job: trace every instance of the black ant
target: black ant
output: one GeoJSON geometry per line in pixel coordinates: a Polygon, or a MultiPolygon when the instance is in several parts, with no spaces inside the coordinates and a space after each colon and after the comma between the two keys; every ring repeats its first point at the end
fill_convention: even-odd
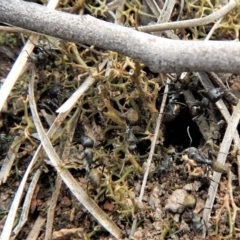
{"type": "Polygon", "coordinates": [[[189,223],[191,224],[191,228],[195,231],[197,232],[201,232],[203,229],[203,225],[204,223],[202,217],[201,217],[195,212],[194,211],[197,202],[195,197],[193,195],[189,194],[184,198],[184,202],[183,204],[188,212],[189,212],[189,223]]]}
{"type": "MultiPolygon", "coordinates": [[[[182,205],[183,205],[188,214],[188,217],[184,217],[184,219],[186,222],[186,223],[190,225],[190,229],[198,233],[202,232],[203,228],[203,227],[205,223],[202,217],[198,215],[200,213],[196,213],[194,210],[196,206],[197,202],[196,198],[192,195],[191,194],[187,194],[185,197],[182,205]]],[[[171,236],[179,233],[185,230],[185,228],[183,228],[173,233],[171,236]]]]}
{"type": "Polygon", "coordinates": [[[53,64],[55,60],[55,55],[54,57],[51,47],[50,49],[50,44],[48,43],[49,46],[46,48],[43,46],[39,46],[34,43],[29,39],[35,47],[35,51],[36,53],[30,56],[29,57],[31,62],[38,65],[38,67],[40,67],[45,68],[48,64],[52,65],[53,64]]]}
{"type": "Polygon", "coordinates": [[[102,175],[102,174],[104,170],[104,165],[101,171],[97,168],[103,164],[99,164],[93,167],[92,164],[93,164],[94,150],[93,151],[94,144],[94,140],[88,136],[87,136],[83,133],[80,138],[80,141],[82,145],[84,148],[83,154],[86,161],[84,165],[86,171],[86,175],[90,182],[94,187],[99,187],[101,183],[102,175]]]}
{"type": "Polygon", "coordinates": [[[84,157],[86,161],[85,164],[85,168],[88,173],[89,173],[92,163],[94,154],[93,151],[94,143],[93,139],[87,136],[83,135],[80,138],[81,143],[84,148],[83,155],[84,153],[84,157]]]}
{"type": "MultiPolygon", "coordinates": [[[[199,117],[203,114],[206,114],[206,110],[211,106],[209,105],[217,102],[217,101],[221,99],[224,95],[225,94],[223,90],[219,88],[215,88],[208,90],[199,90],[199,91],[195,88],[199,85],[197,80],[194,82],[190,82],[188,85],[189,89],[191,89],[195,91],[200,95],[201,99],[191,104],[190,111],[192,115],[193,116],[194,116],[193,120],[194,120],[199,117]]],[[[179,101],[179,99],[184,89],[181,83],[177,82],[175,84],[171,84],[169,94],[170,92],[168,103],[165,109],[164,115],[165,114],[166,115],[164,118],[165,121],[170,121],[174,119],[179,113],[181,109],[181,105],[185,107],[187,105],[179,101]]]]}
{"type": "Polygon", "coordinates": [[[165,175],[166,174],[170,171],[171,171],[171,167],[173,166],[175,160],[175,156],[177,155],[174,148],[170,146],[169,148],[164,148],[160,150],[159,148],[160,153],[161,151],[161,156],[160,156],[156,154],[156,168],[154,171],[153,170],[149,176],[150,179],[153,175],[156,175],[158,178],[165,175]]]}
{"type": "Polygon", "coordinates": [[[128,145],[128,150],[131,152],[135,152],[137,148],[137,145],[138,141],[132,130],[129,126],[127,126],[126,131],[126,141],[128,145]]]}
{"type": "MultiPolygon", "coordinates": [[[[95,187],[99,187],[100,183],[101,185],[102,174],[104,170],[104,165],[101,172],[99,169],[99,165],[100,166],[103,164],[94,165],[93,167],[94,162],[96,162],[97,161],[93,161],[94,155],[94,144],[95,144],[93,139],[86,135],[85,134],[84,128],[81,126],[79,130],[80,138],[80,142],[84,149],[83,152],[83,156],[85,160],[83,165],[86,172],[86,176],[90,183],[95,187]]],[[[78,138],[75,138],[75,140],[78,140],[78,138]]]]}
{"type": "Polygon", "coordinates": [[[171,155],[167,155],[161,162],[161,163],[158,167],[156,171],[157,171],[157,175],[160,176],[164,175],[165,174],[170,170],[168,169],[172,166],[174,159],[175,158],[171,155]]]}
{"type": "Polygon", "coordinates": [[[224,92],[222,89],[218,88],[214,88],[210,90],[201,90],[197,92],[201,95],[201,100],[194,103],[192,105],[190,109],[192,116],[194,116],[193,120],[194,120],[199,117],[203,114],[206,114],[206,110],[208,110],[210,106],[210,104],[216,103],[219,100],[224,96],[224,92]]]}
{"type": "MultiPolygon", "coordinates": [[[[206,165],[207,167],[207,172],[209,168],[209,167],[214,171],[220,173],[222,173],[226,171],[225,166],[219,162],[217,161],[213,161],[206,158],[204,154],[200,152],[197,148],[194,147],[189,147],[180,153],[183,157],[183,155],[187,155],[188,159],[190,159],[192,160],[196,163],[202,165],[206,165]]],[[[188,135],[190,139],[190,146],[191,146],[192,140],[192,139],[189,132],[189,128],[188,126],[187,131],[188,135]]]]}
{"type": "Polygon", "coordinates": [[[224,92],[222,89],[218,88],[214,88],[210,90],[202,90],[198,92],[203,95],[206,98],[212,103],[215,103],[223,97],[225,93],[224,92]]]}
{"type": "Polygon", "coordinates": [[[198,164],[206,165],[207,167],[211,167],[212,170],[218,172],[218,173],[222,173],[226,170],[224,166],[224,165],[219,162],[210,160],[205,157],[199,150],[194,147],[189,147],[191,148],[185,149],[182,153],[182,155],[187,155],[189,159],[191,159],[195,161],[198,164]]]}
{"type": "MultiPolygon", "coordinates": [[[[55,84],[54,77],[52,78],[50,78],[49,81],[48,85],[52,84],[51,85],[49,88],[45,89],[45,86],[42,91],[41,93],[40,91],[40,97],[41,103],[37,104],[40,106],[44,107],[48,112],[52,113],[56,110],[54,109],[58,109],[60,104],[64,101],[67,95],[65,94],[68,94],[66,88],[62,87],[62,84],[64,87],[64,82],[66,81],[68,77],[65,78],[56,83],[55,84]]],[[[42,82],[39,82],[39,87],[37,88],[41,89],[42,85],[42,82]]]]}
{"type": "Polygon", "coordinates": [[[199,90],[201,89],[201,85],[199,79],[195,76],[189,78],[192,80],[186,79],[179,79],[182,85],[182,90],[191,90],[194,96],[198,98],[198,100],[194,101],[187,101],[187,102],[189,106],[190,112],[193,117],[193,121],[194,120],[198,118],[202,115],[206,116],[209,110],[212,106],[210,105],[215,103],[219,100],[226,94],[223,89],[219,88],[210,88],[207,90],[199,90]]]}
{"type": "Polygon", "coordinates": [[[163,121],[171,121],[180,113],[181,107],[182,106],[186,107],[186,104],[183,103],[179,101],[180,98],[182,94],[182,87],[180,83],[178,82],[174,83],[176,84],[170,84],[170,89],[168,93],[169,94],[168,99],[168,103],[165,108],[163,121]]]}

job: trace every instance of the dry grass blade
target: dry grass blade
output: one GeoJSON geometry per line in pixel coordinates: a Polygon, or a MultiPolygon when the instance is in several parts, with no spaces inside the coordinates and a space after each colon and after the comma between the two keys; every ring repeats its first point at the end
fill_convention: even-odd
{"type": "Polygon", "coordinates": [[[16,136],[11,146],[10,147],[8,152],[3,162],[0,173],[0,186],[3,183],[5,183],[10,172],[17,153],[21,144],[20,145],[19,141],[21,138],[20,136],[16,136]]]}
{"type": "MultiPolygon", "coordinates": [[[[230,119],[229,118],[228,126],[225,133],[220,149],[217,159],[217,161],[221,163],[221,164],[225,164],[226,158],[233,138],[236,132],[236,129],[240,119],[240,102],[238,102],[238,104],[235,109],[230,119]]],[[[217,192],[218,184],[219,181],[221,176],[221,173],[214,172],[213,177],[213,181],[211,181],[211,186],[210,184],[208,195],[209,197],[206,202],[204,211],[203,216],[204,221],[207,222],[209,218],[214,201],[217,192]]],[[[203,238],[205,238],[206,230],[206,228],[203,234],[203,238]]]]}
{"type": "Polygon", "coordinates": [[[32,197],[33,195],[37,184],[40,176],[41,174],[41,169],[40,169],[38,170],[37,170],[29,186],[25,199],[22,210],[18,225],[15,227],[13,231],[15,235],[14,236],[13,238],[10,239],[15,239],[22,228],[26,222],[28,218],[29,211],[31,206],[32,197]]]}
{"type": "Polygon", "coordinates": [[[2,109],[2,108],[15,83],[18,79],[27,61],[29,56],[34,48],[34,46],[33,42],[35,42],[37,41],[39,37],[36,35],[31,35],[28,41],[22,50],[20,54],[14,64],[3,85],[0,90],[0,113],[2,109]]]}
{"type": "MultiPolygon", "coordinates": [[[[170,17],[169,14],[171,14],[172,10],[171,10],[173,7],[175,3],[175,1],[166,1],[164,5],[165,8],[167,8],[166,11],[159,8],[159,7],[155,0],[146,0],[146,2],[149,7],[155,16],[158,20],[158,24],[165,22],[169,22],[168,21],[170,17]]],[[[168,30],[164,31],[164,33],[167,37],[172,39],[179,40],[178,36],[173,33],[172,31],[168,30]]],[[[161,34],[163,33],[155,32],[154,35],[159,36],[163,35],[161,34]]]]}
{"type": "Polygon", "coordinates": [[[43,109],[42,108],[41,112],[43,116],[45,119],[45,120],[49,126],[50,127],[53,123],[55,121],[56,117],[55,113],[49,114],[43,109]]]}
{"type": "MultiPolygon", "coordinates": [[[[171,16],[173,9],[175,5],[175,1],[173,0],[169,0],[165,2],[162,10],[160,16],[158,16],[158,19],[157,24],[164,23],[168,22],[171,16]]],[[[171,31],[171,30],[167,30],[163,32],[155,32],[154,35],[160,36],[164,33],[167,38],[170,38],[175,40],[179,40],[178,36],[171,31]]]]}
{"type": "Polygon", "coordinates": [[[33,226],[31,231],[26,240],[33,240],[38,239],[39,234],[42,229],[44,224],[46,220],[46,219],[41,216],[39,216],[35,222],[33,226]]]}
{"type": "MultiPolygon", "coordinates": [[[[56,181],[56,185],[54,191],[52,195],[52,200],[51,198],[49,209],[48,208],[47,220],[45,236],[45,240],[50,240],[52,237],[52,232],[54,219],[54,215],[57,202],[60,191],[62,184],[62,180],[60,176],[58,174],[56,181]]],[[[69,129],[68,138],[67,142],[65,143],[65,147],[64,151],[62,155],[62,159],[68,159],[70,150],[71,144],[75,130],[75,129],[77,125],[77,121],[79,117],[80,109],[78,108],[75,113],[72,117],[70,121],[72,123],[70,127],[72,129],[69,129]]]]}
{"type": "MultiPolygon", "coordinates": [[[[85,81],[72,95],[59,109],[58,108],[56,112],[61,113],[63,113],[67,111],[71,110],[76,103],[80,97],[95,81],[94,77],[90,76],[85,80],[85,81]]],[[[98,70],[100,71],[101,71],[109,60],[110,59],[106,58],[102,61],[103,62],[99,64],[98,68],[99,69],[95,71],[94,71],[92,75],[98,74],[98,70]]]]}
{"type": "Polygon", "coordinates": [[[175,1],[171,0],[169,0],[165,2],[163,7],[162,12],[158,19],[157,23],[159,24],[161,23],[168,22],[171,16],[175,3],[175,1]]]}
{"type": "Polygon", "coordinates": [[[145,0],[145,1],[151,10],[152,12],[155,16],[156,17],[158,18],[160,16],[161,12],[161,10],[155,0],[145,0]]]}
{"type": "Polygon", "coordinates": [[[64,168],[64,166],[62,162],[59,158],[42,126],[41,122],[37,113],[36,104],[34,100],[33,85],[34,71],[32,68],[32,77],[30,81],[29,87],[29,91],[30,99],[29,101],[33,119],[44,149],[56,170],[75,197],[80,201],[83,205],[96,219],[100,224],[114,236],[117,238],[121,238],[121,231],[107,216],[98,206],[83,190],[76,180],[73,177],[68,170],[64,168]]]}
{"type": "MultiPolygon", "coordinates": [[[[209,218],[211,211],[212,210],[208,207],[211,206],[211,209],[216,195],[218,182],[219,182],[221,174],[217,174],[216,171],[213,176],[213,181],[209,188],[209,196],[211,196],[207,201],[205,205],[204,215],[203,216],[206,223],[209,218]],[[217,186],[212,186],[215,185],[217,186]]],[[[225,120],[228,124],[228,128],[231,121],[230,114],[226,106],[222,100],[221,98],[216,104],[216,105],[223,116],[225,120]]],[[[211,88],[214,88],[214,86],[209,79],[206,73],[198,73],[198,75],[203,84],[203,86],[207,86],[211,88]]],[[[235,146],[239,146],[240,141],[239,140],[239,135],[235,128],[233,132],[233,139],[235,146]]],[[[240,165],[240,160],[239,156],[237,156],[238,168],[238,173],[240,173],[240,168],[239,163],[240,165]]],[[[219,153],[223,152],[222,148],[225,143],[225,137],[222,142],[220,151],[219,153]]],[[[222,155],[223,159],[222,161],[225,163],[226,156],[227,156],[228,151],[227,149],[226,155],[222,155]]],[[[206,230],[204,227],[203,236],[204,238],[206,234],[206,230]]],[[[225,135],[227,134],[227,128],[225,135]]],[[[240,182],[240,177],[239,179],[239,184],[240,182]]],[[[230,142],[231,143],[232,139],[230,142]]]]}
{"type": "Polygon", "coordinates": [[[208,34],[204,41],[208,41],[211,37],[213,33],[220,23],[222,21],[223,17],[219,19],[218,18],[218,22],[217,20],[216,22],[211,29],[208,34]]]}
{"type": "MultiPolygon", "coordinates": [[[[32,34],[29,38],[28,42],[25,45],[14,64],[9,74],[8,75],[6,80],[0,90],[0,113],[15,83],[18,79],[20,76],[21,72],[28,60],[29,56],[32,52],[34,48],[35,47],[33,43],[38,41],[39,36],[37,35],[32,34]]],[[[48,7],[53,9],[57,6],[58,2],[58,0],[50,0],[50,1],[47,6],[48,7]]]]}
{"type": "MultiPolygon", "coordinates": [[[[216,105],[223,116],[226,122],[229,123],[230,118],[230,114],[226,106],[222,100],[221,98],[217,103],[216,101],[216,105]]],[[[201,80],[203,84],[203,86],[207,86],[211,88],[214,88],[214,86],[209,79],[206,73],[201,73],[203,72],[199,73],[198,72],[199,77],[201,80]]],[[[233,139],[236,146],[239,146],[240,142],[239,135],[237,131],[235,131],[233,139]]],[[[237,157],[238,167],[239,184],[240,186],[240,158],[239,156],[237,157]]]]}
{"type": "Polygon", "coordinates": [[[45,240],[50,240],[52,237],[52,231],[54,219],[54,215],[57,202],[60,191],[62,184],[62,180],[60,176],[57,176],[57,178],[55,184],[55,188],[52,195],[52,199],[51,199],[47,215],[47,220],[45,236],[45,240]]]}

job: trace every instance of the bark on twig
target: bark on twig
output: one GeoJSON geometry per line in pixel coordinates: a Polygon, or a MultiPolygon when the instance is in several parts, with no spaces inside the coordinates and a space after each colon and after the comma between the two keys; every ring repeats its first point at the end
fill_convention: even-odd
{"type": "Polygon", "coordinates": [[[22,1],[10,0],[8,1],[0,0],[0,21],[42,33],[74,42],[87,44],[118,52],[131,57],[146,64],[153,72],[170,72],[199,71],[240,73],[240,59],[238,55],[240,51],[240,45],[236,42],[220,42],[211,41],[207,42],[197,41],[181,41],[164,39],[128,28],[112,24],[95,18],[88,15],[81,16],[73,15],[49,9],[43,6],[22,1]]]}

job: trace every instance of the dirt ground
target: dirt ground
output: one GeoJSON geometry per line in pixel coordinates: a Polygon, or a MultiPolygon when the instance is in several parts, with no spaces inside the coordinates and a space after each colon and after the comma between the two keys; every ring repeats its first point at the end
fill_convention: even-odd
{"type": "MultiPolygon", "coordinates": [[[[40,142],[29,107],[27,99],[29,78],[31,77],[30,66],[34,65],[36,74],[34,91],[39,115],[45,130],[49,129],[52,119],[56,118],[56,111],[75,91],[95,69],[107,54],[111,63],[111,67],[94,75],[94,83],[82,95],[75,107],[61,124],[61,129],[51,138],[51,142],[63,163],[84,190],[122,231],[123,235],[122,239],[139,239],[201,239],[203,228],[207,229],[206,239],[240,239],[239,201],[240,195],[238,180],[238,146],[232,145],[226,159],[233,176],[231,180],[227,166],[212,164],[216,159],[226,130],[227,124],[216,105],[216,98],[222,100],[231,114],[239,95],[239,77],[230,73],[217,75],[223,85],[233,93],[233,100],[229,99],[224,91],[215,83],[211,74],[206,74],[214,86],[203,84],[201,77],[195,73],[189,73],[182,80],[179,74],[154,74],[145,66],[118,54],[104,51],[95,47],[91,49],[56,39],[43,37],[29,57],[29,66],[16,83],[0,116],[0,167],[8,158],[8,152],[13,150],[15,157],[6,181],[0,178],[0,225],[2,229],[16,192],[24,174],[40,142]],[[159,109],[163,101],[166,85],[169,89],[158,136],[142,201],[138,201],[149,154],[154,138],[159,109]],[[210,197],[208,192],[214,170],[222,173],[209,222],[205,223],[202,218],[206,200],[210,197]],[[170,79],[170,83],[166,83],[166,78],[170,79]],[[134,220],[137,224],[134,230],[134,220]]],[[[60,181],[57,173],[46,154],[43,151],[34,166],[27,181],[15,221],[14,228],[19,223],[28,191],[37,171],[40,175],[31,198],[27,220],[19,231],[15,239],[27,239],[37,220],[42,220],[43,224],[36,239],[45,239],[50,203],[57,197],[56,205],[53,209],[54,215],[52,239],[58,240],[69,239],[114,239],[77,200],[65,184],[60,181]],[[57,184],[60,188],[57,194],[57,184]]],[[[5,39],[0,50],[9,54],[0,54],[0,79],[3,83],[22,47],[21,35],[2,33],[5,39]]],[[[190,34],[194,39],[192,28],[175,32],[184,39],[190,34]]],[[[233,30],[227,33],[221,29],[215,34],[229,39],[234,39],[233,30]]],[[[183,20],[189,12],[189,8],[184,8],[183,20]]],[[[199,27],[199,32],[204,31],[199,27]]]]}

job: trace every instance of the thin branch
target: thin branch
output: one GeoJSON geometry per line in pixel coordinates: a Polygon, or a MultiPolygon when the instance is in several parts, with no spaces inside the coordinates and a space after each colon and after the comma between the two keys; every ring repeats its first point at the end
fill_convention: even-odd
{"type": "Polygon", "coordinates": [[[21,28],[17,27],[12,27],[0,26],[0,31],[11,32],[19,33],[28,34],[36,34],[36,32],[35,32],[21,28]]]}
{"type": "Polygon", "coordinates": [[[138,29],[141,31],[146,32],[151,32],[175,29],[186,28],[194,27],[199,26],[206,25],[215,21],[224,16],[233,9],[237,6],[237,4],[235,0],[231,0],[230,2],[220,9],[207,16],[203,18],[201,18],[189,20],[180,21],[176,22],[172,22],[160,24],[148,26],[139,27],[138,29]]]}
{"type": "Polygon", "coordinates": [[[144,191],[147,181],[148,176],[151,163],[155,148],[156,143],[159,136],[159,130],[162,122],[163,114],[167,98],[168,91],[170,80],[171,79],[167,79],[167,80],[164,92],[163,99],[161,105],[159,114],[157,120],[157,122],[151,146],[148,159],[147,158],[147,163],[145,172],[143,180],[139,197],[139,202],[142,202],[144,191]]]}
{"type": "MultiPolygon", "coordinates": [[[[163,116],[163,114],[167,98],[170,80],[167,78],[166,86],[165,86],[163,98],[161,105],[159,114],[156,122],[156,126],[155,131],[151,145],[149,156],[147,160],[147,162],[144,177],[143,179],[139,197],[138,201],[141,203],[143,198],[145,188],[147,181],[148,176],[151,163],[155,148],[156,143],[159,136],[159,131],[161,124],[163,116]]],[[[132,225],[129,238],[131,238],[133,235],[135,231],[137,222],[137,218],[136,215],[132,225]]]]}

